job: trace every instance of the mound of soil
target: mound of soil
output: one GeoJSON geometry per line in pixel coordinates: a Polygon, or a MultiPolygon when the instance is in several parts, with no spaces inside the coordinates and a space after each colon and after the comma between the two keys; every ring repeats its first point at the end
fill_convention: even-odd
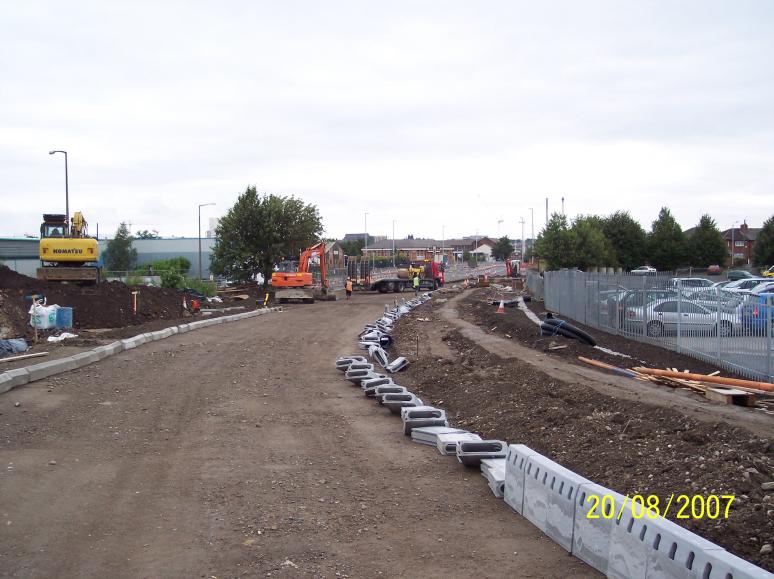
{"type": "Polygon", "coordinates": [[[177,319],[183,317],[182,294],[179,290],[150,287],[132,288],[120,282],[107,282],[94,286],[83,286],[40,281],[20,274],[4,266],[0,266],[0,305],[2,317],[0,324],[11,337],[32,336],[32,329],[29,325],[29,309],[32,303],[24,297],[36,293],[45,295],[47,304],[73,308],[73,324],[75,329],[113,328],[137,325],[159,319],[177,319]],[[139,291],[137,298],[137,313],[133,312],[133,291],[139,291]]]}
{"type": "MultiPolygon", "coordinates": [[[[624,494],[659,495],[664,506],[671,495],[736,495],[727,519],[681,519],[674,522],[767,569],[774,570],[774,556],[759,553],[763,546],[774,542],[774,493],[764,491],[760,483],[774,480],[774,437],[759,437],[725,421],[703,422],[671,407],[620,399],[601,393],[581,383],[561,382],[520,359],[501,359],[446,325],[436,309],[443,306],[428,304],[400,320],[394,333],[397,353],[415,359],[415,345],[444,341],[454,358],[431,355],[427,347],[419,349],[419,358],[402,373],[399,382],[417,393],[425,402],[446,409],[451,423],[478,433],[483,437],[526,444],[589,479],[624,494]],[[417,321],[420,316],[431,323],[417,321]]],[[[460,305],[461,317],[477,317],[488,330],[496,323],[489,319],[489,305],[484,316],[470,312],[477,304],[466,300],[460,305]]],[[[498,328],[509,318],[525,317],[522,312],[509,310],[510,316],[496,316],[498,328]]],[[[537,327],[530,321],[529,339],[535,341],[537,327]]],[[[659,360],[680,367],[680,360],[659,360]]]]}

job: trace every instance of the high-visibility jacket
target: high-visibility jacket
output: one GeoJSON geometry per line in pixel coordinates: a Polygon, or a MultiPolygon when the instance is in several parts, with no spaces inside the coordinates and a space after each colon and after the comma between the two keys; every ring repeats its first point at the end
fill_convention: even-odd
{"type": "Polygon", "coordinates": [[[353,289],[353,284],[351,280],[348,280],[346,283],[345,287],[346,291],[351,292],[353,289]]]}
{"type": "Polygon", "coordinates": [[[415,276],[413,279],[413,287],[415,288],[419,288],[420,284],[420,280],[419,276],[415,276]]]}

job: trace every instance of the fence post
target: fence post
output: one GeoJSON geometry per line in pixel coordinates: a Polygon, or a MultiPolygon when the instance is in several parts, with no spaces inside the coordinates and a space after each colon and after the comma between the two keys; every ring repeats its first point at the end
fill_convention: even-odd
{"type": "Polygon", "coordinates": [[[774,306],[774,297],[770,295],[767,298],[766,327],[767,335],[767,369],[768,375],[767,379],[770,381],[774,381],[774,369],[772,366],[772,317],[774,313],[772,310],[772,306],[774,306]]]}
{"type": "Polygon", "coordinates": [[[643,310],[642,321],[642,331],[643,341],[647,341],[647,302],[646,298],[647,286],[646,281],[647,275],[642,275],[642,306],[643,310]]]}
{"type": "Polygon", "coordinates": [[[676,346],[677,352],[682,353],[681,345],[682,323],[682,280],[678,279],[677,289],[678,293],[677,331],[676,346]]]}
{"type": "Polygon", "coordinates": [[[722,347],[720,327],[721,327],[721,309],[722,305],[721,301],[720,288],[716,286],[715,290],[716,294],[717,314],[716,326],[717,340],[717,357],[720,362],[721,360],[721,355],[722,347]]]}

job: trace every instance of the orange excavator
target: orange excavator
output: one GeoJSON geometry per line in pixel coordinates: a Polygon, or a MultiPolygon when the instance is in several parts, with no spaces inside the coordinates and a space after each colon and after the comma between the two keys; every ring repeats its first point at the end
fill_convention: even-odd
{"type": "Polygon", "coordinates": [[[324,296],[328,294],[329,284],[325,254],[325,242],[320,242],[306,249],[301,253],[297,269],[293,262],[283,262],[280,266],[280,270],[272,273],[272,283],[275,293],[275,299],[280,303],[285,303],[292,299],[298,299],[305,303],[314,303],[317,289],[310,266],[319,265],[320,279],[320,293],[324,296]]]}

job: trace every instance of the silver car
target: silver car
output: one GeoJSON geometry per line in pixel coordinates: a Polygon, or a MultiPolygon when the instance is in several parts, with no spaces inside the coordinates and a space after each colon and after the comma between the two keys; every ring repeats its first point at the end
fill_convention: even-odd
{"type": "Polygon", "coordinates": [[[628,323],[641,326],[644,322],[646,334],[651,337],[657,338],[669,333],[677,333],[679,327],[680,335],[701,333],[726,337],[732,335],[739,321],[738,314],[721,310],[718,312],[689,301],[680,301],[672,299],[652,301],[644,307],[628,307],[625,311],[625,316],[628,323]]]}

